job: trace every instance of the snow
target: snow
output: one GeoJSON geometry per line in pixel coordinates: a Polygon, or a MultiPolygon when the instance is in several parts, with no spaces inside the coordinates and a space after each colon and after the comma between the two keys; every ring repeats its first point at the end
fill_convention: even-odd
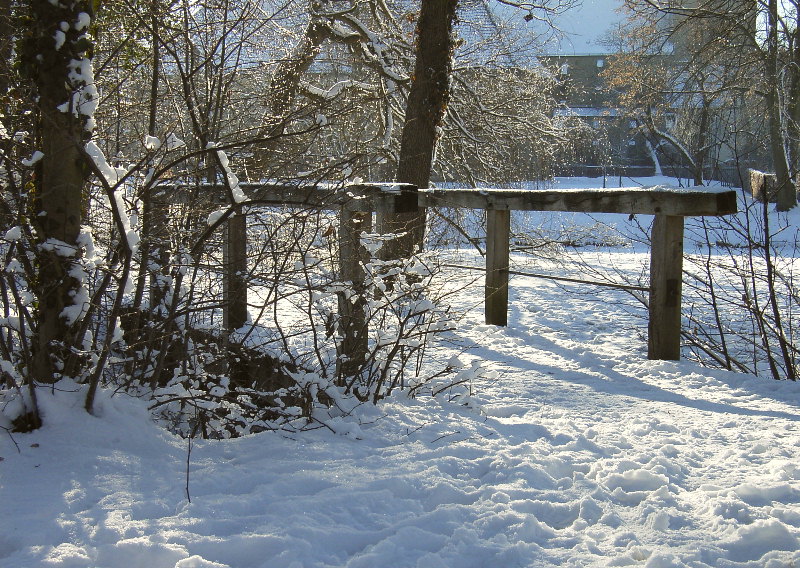
{"type": "Polygon", "coordinates": [[[219,163],[225,174],[227,183],[230,189],[232,198],[234,203],[238,204],[246,201],[247,197],[242,189],[238,178],[231,169],[228,156],[223,150],[217,149],[216,143],[211,142],[207,145],[207,149],[215,149],[219,162],[219,163]]]}
{"type": "Polygon", "coordinates": [[[0,520],[0,564],[8,568],[34,566],[370,567],[575,566],[787,566],[800,560],[800,468],[794,463],[800,436],[797,385],[706,369],[689,362],[648,362],[640,339],[622,331],[612,305],[565,294],[556,284],[516,279],[513,286],[510,325],[504,329],[483,325],[480,311],[469,312],[452,338],[459,349],[458,362],[480,362],[496,370],[495,379],[475,378],[465,407],[444,397],[409,399],[400,394],[377,408],[361,407],[353,417],[332,420],[327,429],[291,434],[267,433],[226,441],[194,441],[189,455],[189,444],[149,422],[145,402],[102,392],[96,417],[83,413],[81,387],[67,382],[40,396],[46,426],[35,433],[2,437],[0,444],[3,514],[0,520]],[[187,456],[190,465],[188,502],[185,492],[187,456]]]}
{"type": "Polygon", "coordinates": [[[44,157],[44,155],[41,151],[37,150],[32,153],[32,155],[28,158],[21,160],[22,165],[26,167],[31,167],[34,165],[44,157]]]}
{"type": "Polygon", "coordinates": [[[146,135],[144,139],[144,145],[146,150],[151,151],[157,151],[161,146],[161,142],[156,136],[146,135]]]}
{"type": "Polygon", "coordinates": [[[104,154],[94,141],[89,141],[85,146],[85,150],[96,166],[109,186],[114,187],[119,183],[121,176],[125,174],[125,170],[113,167],[108,161],[104,154]]]}
{"type": "MultiPolygon", "coordinates": [[[[692,362],[650,361],[646,358],[644,310],[621,291],[600,289],[580,294],[547,280],[515,276],[511,282],[509,324],[505,329],[483,324],[482,281],[463,271],[448,271],[441,279],[455,290],[454,308],[463,314],[456,329],[431,348],[430,355],[460,370],[466,382],[435,397],[395,395],[377,407],[362,405],[349,416],[332,418],[325,427],[303,432],[267,432],[231,440],[183,440],[150,421],[146,401],[100,390],[94,416],[82,411],[84,387],[65,380],[51,390],[38,390],[45,426],[29,435],[0,432],[0,566],[9,567],[321,568],[534,566],[751,567],[785,567],[800,563],[800,467],[796,460],[800,439],[800,385],[702,367],[692,362]]],[[[597,249],[597,264],[637,274],[646,251],[597,249]]],[[[461,262],[481,264],[478,255],[463,251],[461,262]]]]}
{"type": "Polygon", "coordinates": [[[95,143],[90,141],[86,145],[86,151],[92,159],[105,180],[114,199],[114,207],[122,226],[123,231],[129,247],[131,251],[136,251],[140,242],[140,237],[137,231],[133,228],[124,197],[125,189],[120,183],[126,172],[124,168],[116,168],[110,165],[103,153],[95,143]]]}
{"type": "Polygon", "coordinates": [[[63,46],[66,40],[66,34],[61,30],[56,30],[54,34],[55,46],[55,50],[60,50],[63,46]]]}
{"type": "Polygon", "coordinates": [[[228,208],[222,208],[217,210],[216,210],[209,214],[207,219],[207,223],[209,226],[213,225],[218,222],[218,221],[228,210],[228,208]]]}
{"type": "Polygon", "coordinates": [[[94,114],[101,99],[94,80],[91,58],[84,58],[79,60],[71,60],[69,64],[69,77],[73,91],[70,100],[58,106],[58,110],[65,113],[70,112],[77,117],[82,116],[86,119],[85,128],[86,132],[91,133],[95,126],[94,114]]]}
{"type": "Polygon", "coordinates": [[[81,31],[88,28],[91,22],[91,18],[90,15],[84,12],[78,14],[76,22],[74,23],[74,27],[77,31],[81,31]]]}
{"type": "Polygon", "coordinates": [[[166,141],[166,147],[169,151],[176,150],[182,148],[186,146],[185,142],[181,139],[174,133],[168,133],[166,141]]]}
{"type": "Polygon", "coordinates": [[[6,232],[3,238],[7,241],[12,242],[20,240],[22,237],[22,228],[19,226],[14,226],[6,232]]]}

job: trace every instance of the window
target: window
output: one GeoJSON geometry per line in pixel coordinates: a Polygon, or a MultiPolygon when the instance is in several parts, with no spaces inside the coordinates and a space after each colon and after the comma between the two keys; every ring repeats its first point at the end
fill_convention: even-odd
{"type": "Polygon", "coordinates": [[[604,66],[604,59],[597,59],[596,64],[598,68],[603,68],[604,66]]]}

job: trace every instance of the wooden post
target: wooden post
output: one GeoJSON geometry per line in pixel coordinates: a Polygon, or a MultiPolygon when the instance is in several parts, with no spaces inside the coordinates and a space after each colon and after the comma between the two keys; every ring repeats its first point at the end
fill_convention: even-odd
{"type": "Polygon", "coordinates": [[[224,255],[223,294],[224,298],[223,319],[224,328],[228,331],[233,331],[243,326],[247,321],[247,287],[246,283],[247,265],[247,237],[246,216],[244,212],[240,210],[230,216],[226,224],[224,255]]]}
{"type": "Polygon", "coordinates": [[[770,174],[751,169],[749,172],[751,193],[754,199],[764,202],[775,203],[777,199],[777,179],[775,174],[770,174]]]}
{"type": "Polygon", "coordinates": [[[364,263],[369,262],[369,252],[361,245],[361,232],[372,232],[372,212],[354,211],[346,205],[341,208],[339,237],[340,275],[342,281],[351,282],[353,294],[349,296],[342,292],[338,292],[339,322],[339,331],[341,335],[340,356],[337,375],[340,381],[355,374],[363,363],[368,350],[368,330],[366,308],[367,299],[364,280],[365,280],[364,263]]]}
{"type": "Polygon", "coordinates": [[[680,360],[682,263],[683,253],[683,237],[684,221],[682,216],[655,215],[651,237],[651,254],[648,341],[648,355],[649,359],[670,360],[680,360]]]}
{"type": "Polygon", "coordinates": [[[154,260],[158,267],[158,272],[150,274],[150,286],[149,302],[150,310],[155,310],[164,300],[168,290],[168,286],[164,281],[163,276],[170,274],[170,262],[171,258],[169,204],[168,198],[161,192],[154,192],[153,196],[145,203],[145,207],[150,206],[150,233],[151,241],[148,245],[147,261],[154,260]]]}
{"type": "Polygon", "coordinates": [[[485,299],[485,320],[487,324],[503,326],[507,326],[509,263],[510,218],[510,210],[487,209],[487,237],[485,299]]]}

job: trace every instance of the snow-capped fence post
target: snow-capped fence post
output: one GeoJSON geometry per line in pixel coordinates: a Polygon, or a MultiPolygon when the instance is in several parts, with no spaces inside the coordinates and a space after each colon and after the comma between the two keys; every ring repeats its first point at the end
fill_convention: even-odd
{"type": "Polygon", "coordinates": [[[339,329],[341,337],[338,377],[351,377],[363,363],[368,350],[368,328],[366,307],[367,303],[364,266],[369,260],[369,253],[361,242],[362,231],[368,233],[372,231],[372,211],[357,211],[358,200],[350,200],[343,204],[340,210],[339,251],[340,277],[342,281],[351,283],[352,289],[346,292],[342,291],[338,293],[339,329]]]}
{"type": "Polygon", "coordinates": [[[680,360],[682,270],[684,217],[658,214],[654,218],[651,234],[651,256],[648,337],[648,358],[660,360],[680,360]]]}
{"type": "Polygon", "coordinates": [[[487,209],[486,266],[485,295],[485,320],[487,324],[503,326],[507,326],[509,267],[510,225],[510,209],[487,209]]]}
{"type": "Polygon", "coordinates": [[[775,174],[766,173],[756,170],[748,169],[751,193],[753,198],[763,202],[774,203],[777,198],[777,179],[775,174]]]}

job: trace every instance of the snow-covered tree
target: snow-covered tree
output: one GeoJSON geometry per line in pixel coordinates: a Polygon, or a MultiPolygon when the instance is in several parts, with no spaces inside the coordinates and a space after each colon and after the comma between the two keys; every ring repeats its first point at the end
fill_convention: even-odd
{"type": "Polygon", "coordinates": [[[80,260],[85,243],[82,236],[86,183],[90,171],[84,149],[94,127],[94,114],[99,98],[94,82],[91,60],[92,41],[89,32],[92,11],[90,2],[77,0],[50,1],[32,0],[24,6],[24,20],[27,26],[22,35],[19,58],[22,72],[30,82],[30,103],[36,114],[34,141],[35,151],[29,160],[36,173],[29,191],[35,196],[32,203],[32,219],[37,245],[35,250],[38,278],[32,285],[37,301],[33,316],[34,333],[29,371],[31,380],[48,383],[63,377],[78,377],[84,361],[80,351],[84,340],[82,322],[89,301],[80,260]]]}

